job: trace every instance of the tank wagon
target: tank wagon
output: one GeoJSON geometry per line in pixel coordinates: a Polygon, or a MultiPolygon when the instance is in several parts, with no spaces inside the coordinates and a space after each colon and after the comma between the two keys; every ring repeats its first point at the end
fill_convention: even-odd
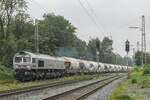
{"type": "Polygon", "coordinates": [[[33,80],[49,78],[61,77],[61,76],[74,74],[79,73],[92,74],[96,73],[115,72],[126,72],[131,70],[132,68],[127,66],[123,66],[117,65],[108,64],[100,63],[92,61],[89,61],[78,59],[67,57],[55,57],[47,55],[41,54],[37,54],[29,52],[23,51],[16,54],[15,55],[13,59],[14,75],[14,77],[18,80],[22,81],[29,80],[33,80]]]}

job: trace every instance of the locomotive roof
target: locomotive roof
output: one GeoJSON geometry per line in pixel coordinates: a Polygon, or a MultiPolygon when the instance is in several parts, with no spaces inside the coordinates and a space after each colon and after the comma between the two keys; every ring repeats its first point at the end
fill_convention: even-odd
{"type": "Polygon", "coordinates": [[[25,51],[23,51],[18,53],[15,55],[26,54],[27,54],[31,56],[32,57],[38,58],[51,59],[64,60],[64,58],[62,57],[55,57],[43,54],[37,53],[33,53],[25,51]]]}

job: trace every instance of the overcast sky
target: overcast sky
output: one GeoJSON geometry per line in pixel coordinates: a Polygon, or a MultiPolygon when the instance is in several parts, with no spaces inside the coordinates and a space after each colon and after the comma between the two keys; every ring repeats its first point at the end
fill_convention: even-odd
{"type": "MultiPolygon", "coordinates": [[[[28,5],[29,7],[28,12],[33,18],[37,18],[41,19],[43,14],[46,13],[55,13],[56,15],[60,15],[65,17],[68,20],[76,27],[77,27],[77,33],[75,33],[79,38],[88,42],[89,39],[97,37],[99,37],[101,41],[105,36],[109,36],[111,35],[114,42],[113,44],[114,52],[118,53],[123,56],[127,55],[126,54],[124,46],[125,41],[128,39],[135,49],[137,41],[141,41],[141,33],[140,29],[129,29],[128,27],[132,26],[136,26],[141,27],[141,16],[145,14],[146,26],[147,51],[150,52],[150,45],[147,44],[150,43],[149,37],[150,39],[150,0],[80,0],[86,9],[86,10],[83,8],[79,1],[79,0],[28,0],[29,4],[28,5]]],[[[132,46],[131,49],[130,55],[132,55],[132,46]]]]}

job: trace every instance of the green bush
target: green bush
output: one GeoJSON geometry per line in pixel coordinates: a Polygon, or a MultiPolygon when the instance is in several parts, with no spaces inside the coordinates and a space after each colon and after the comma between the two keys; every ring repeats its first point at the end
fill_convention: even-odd
{"type": "Polygon", "coordinates": [[[143,79],[140,84],[142,88],[150,88],[150,77],[149,76],[145,76],[144,78],[143,76],[143,79]]]}
{"type": "Polygon", "coordinates": [[[0,64],[0,80],[2,80],[7,79],[5,80],[9,79],[13,79],[13,70],[4,66],[0,64]]]}
{"type": "Polygon", "coordinates": [[[135,67],[133,71],[139,72],[143,70],[144,69],[140,66],[136,66],[138,67],[135,67]]]}
{"type": "Polygon", "coordinates": [[[137,79],[133,78],[131,82],[134,84],[137,83],[137,79]]]}
{"type": "Polygon", "coordinates": [[[130,73],[129,77],[130,75],[130,79],[134,79],[141,78],[143,74],[142,70],[141,72],[134,72],[130,73]]]}
{"type": "Polygon", "coordinates": [[[116,100],[132,100],[132,98],[130,96],[126,95],[121,95],[119,96],[118,96],[116,100]]]}
{"type": "Polygon", "coordinates": [[[150,66],[146,66],[144,69],[143,75],[144,74],[145,75],[150,74],[150,66]]]}

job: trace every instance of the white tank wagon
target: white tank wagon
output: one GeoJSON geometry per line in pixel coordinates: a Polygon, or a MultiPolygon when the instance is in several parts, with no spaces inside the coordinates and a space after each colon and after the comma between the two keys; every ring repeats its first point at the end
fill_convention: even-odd
{"type": "Polygon", "coordinates": [[[104,71],[104,64],[102,63],[98,63],[100,67],[99,70],[100,73],[103,73],[104,71]]]}
{"type": "Polygon", "coordinates": [[[101,65],[100,64],[96,62],[96,66],[95,71],[96,73],[100,73],[101,67],[101,65]]]}
{"type": "Polygon", "coordinates": [[[120,72],[120,66],[118,65],[116,65],[117,69],[117,72],[120,72]]]}
{"type": "Polygon", "coordinates": [[[118,65],[118,72],[121,72],[121,67],[122,66],[118,65]]]}
{"type": "Polygon", "coordinates": [[[115,67],[117,66],[112,64],[113,68],[113,73],[114,71],[115,73],[117,68],[115,67]]]}
{"type": "Polygon", "coordinates": [[[126,72],[127,71],[127,67],[126,66],[122,66],[123,68],[123,72],[126,72]]]}
{"type": "Polygon", "coordinates": [[[104,64],[104,72],[109,72],[109,68],[108,64],[104,64]]]}
{"type": "Polygon", "coordinates": [[[64,59],[68,61],[69,63],[70,61],[70,65],[69,72],[70,74],[81,73],[89,73],[90,64],[89,61],[78,59],[73,58],[69,57],[64,57],[64,59]]]}
{"type": "Polygon", "coordinates": [[[92,74],[96,72],[97,63],[93,61],[89,61],[90,65],[89,70],[90,73],[92,74]]]}
{"type": "Polygon", "coordinates": [[[68,64],[67,73],[73,74],[79,72],[80,70],[79,64],[79,60],[78,60],[74,58],[67,57],[63,57],[66,61],[68,64]]]}
{"type": "Polygon", "coordinates": [[[109,71],[110,72],[114,72],[114,66],[112,64],[108,64],[109,68],[108,67],[109,71]]]}
{"type": "Polygon", "coordinates": [[[80,64],[79,62],[80,72],[83,73],[89,73],[90,64],[89,61],[83,60],[79,60],[80,64]]]}

